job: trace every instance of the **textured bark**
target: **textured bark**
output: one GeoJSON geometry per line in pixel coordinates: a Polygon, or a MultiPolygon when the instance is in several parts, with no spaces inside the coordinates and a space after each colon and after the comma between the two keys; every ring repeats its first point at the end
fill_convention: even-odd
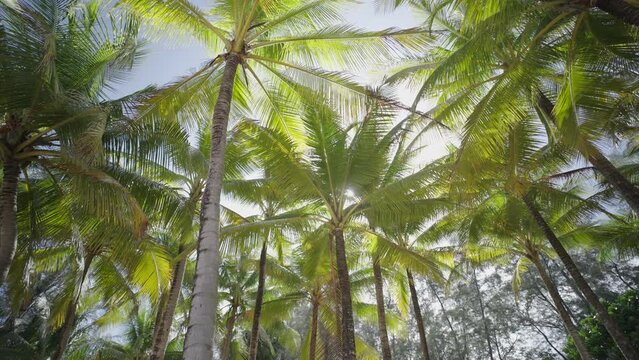
{"type": "Polygon", "coordinates": [[[154,335],[152,351],[150,358],[152,360],[160,360],[164,359],[165,353],[172,324],[177,304],[182,286],[182,283],[187,263],[187,259],[182,259],[175,264],[173,272],[173,276],[168,295],[162,308],[161,307],[160,321],[156,323],[156,328],[154,332],[154,335]]]}
{"type": "Polygon", "coordinates": [[[571,317],[565,306],[560,294],[555,284],[543,266],[537,254],[533,254],[529,257],[537,269],[542,279],[544,284],[552,299],[556,310],[560,317],[566,330],[572,339],[582,360],[591,360],[592,358],[583,340],[580,336],[577,326],[573,322],[571,317]]]}
{"type": "Polygon", "coordinates": [[[594,6],[626,23],[631,25],[638,26],[639,24],[639,8],[631,4],[624,0],[594,0],[594,6]]]}
{"type": "Polygon", "coordinates": [[[385,307],[383,288],[383,281],[381,269],[379,262],[379,257],[375,256],[373,260],[373,271],[374,275],[376,303],[378,320],[378,335],[380,340],[383,360],[392,360],[390,344],[388,339],[388,335],[386,322],[385,307]]]}
{"type": "Polygon", "coordinates": [[[234,326],[236,321],[238,305],[234,298],[226,321],[226,326],[225,335],[222,344],[220,352],[220,360],[230,360],[231,350],[231,344],[233,336],[234,330],[234,326]]]}
{"type": "Polygon", "coordinates": [[[5,280],[14,256],[17,243],[17,225],[16,218],[17,206],[16,202],[17,198],[17,188],[19,172],[19,165],[17,161],[12,159],[7,159],[3,166],[3,174],[2,187],[0,191],[0,286],[5,280]]]}
{"type": "MultiPolygon", "coordinates": [[[[602,174],[615,190],[617,190],[637,215],[639,212],[639,189],[632,184],[595,146],[586,141],[578,147],[578,151],[591,163],[600,174],[602,174]]],[[[538,91],[537,98],[537,103],[541,111],[547,116],[556,124],[556,120],[553,114],[554,105],[551,100],[540,91],[538,91]]]]}
{"type": "Polygon", "coordinates": [[[316,300],[312,300],[312,315],[310,333],[309,359],[310,360],[316,360],[317,342],[318,323],[319,309],[319,302],[316,300]]]}
{"type": "Polygon", "coordinates": [[[341,315],[342,347],[341,345],[342,360],[355,360],[356,358],[354,323],[352,303],[349,273],[345,250],[345,244],[342,229],[334,229],[336,260],[337,271],[340,293],[341,315]]]}
{"type": "Polygon", "coordinates": [[[609,315],[605,306],[600,302],[598,297],[591,288],[570,256],[541,214],[535,205],[529,193],[528,194],[522,198],[530,213],[542,231],[575,282],[577,286],[593,309],[623,355],[628,360],[639,360],[639,356],[631,343],[617,324],[609,315]]]}
{"type": "Polygon", "coordinates": [[[421,309],[419,303],[418,297],[414,283],[414,279],[410,270],[406,269],[409,284],[409,288],[411,295],[411,300],[412,300],[415,319],[418,327],[420,340],[420,344],[424,360],[430,360],[429,352],[424,323],[422,316],[421,309]]]}
{"type": "Polygon", "coordinates": [[[94,257],[93,255],[87,255],[84,262],[78,289],[77,290],[69,304],[65,313],[65,320],[61,329],[61,335],[56,346],[56,349],[50,360],[58,360],[62,359],[70,340],[76,325],[77,317],[77,304],[78,304],[83,285],[85,281],[94,257]]]}
{"type": "Polygon", "coordinates": [[[189,360],[209,360],[213,358],[213,352],[216,317],[219,258],[220,222],[220,202],[222,182],[224,167],[224,153],[226,145],[226,137],[235,76],[240,60],[239,54],[230,53],[227,58],[217,101],[214,109],[211,139],[211,149],[207,182],[201,202],[201,210],[200,229],[198,240],[194,290],[189,315],[188,325],[184,349],[183,358],[189,360]]]}
{"type": "Polygon", "coordinates": [[[482,320],[483,325],[484,329],[484,333],[488,347],[489,356],[491,360],[493,360],[494,356],[492,348],[492,343],[490,337],[490,331],[485,314],[484,306],[482,297],[478,282],[476,276],[476,272],[473,268],[473,278],[475,287],[476,287],[482,320]]]}
{"type": "Polygon", "coordinates": [[[264,241],[260,255],[259,266],[259,273],[258,286],[254,311],[250,343],[249,360],[256,360],[257,356],[257,351],[259,339],[259,325],[262,307],[265,284],[266,268],[267,245],[267,241],[264,241]]]}
{"type": "Polygon", "coordinates": [[[603,154],[593,147],[592,147],[588,153],[588,160],[622,196],[624,199],[630,206],[636,214],[639,214],[639,189],[632,184],[603,154]]]}
{"type": "MultiPolygon", "coordinates": [[[[335,240],[333,233],[329,233],[328,239],[329,237],[328,250],[330,259],[331,283],[331,291],[333,299],[335,317],[335,324],[341,324],[342,317],[341,302],[341,298],[337,270],[335,250],[334,248],[335,240]]],[[[341,352],[342,344],[342,330],[341,326],[337,326],[334,335],[337,347],[341,352]]]]}

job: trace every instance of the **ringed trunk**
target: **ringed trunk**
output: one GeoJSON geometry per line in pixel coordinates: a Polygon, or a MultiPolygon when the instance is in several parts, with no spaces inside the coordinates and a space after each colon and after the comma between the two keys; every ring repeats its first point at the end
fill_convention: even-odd
{"type": "Polygon", "coordinates": [[[220,360],[230,360],[231,350],[231,344],[233,336],[235,323],[237,314],[236,314],[238,306],[234,298],[230,311],[229,309],[229,315],[226,321],[226,329],[225,334],[220,352],[220,360]]]}
{"type": "Polygon", "coordinates": [[[312,315],[310,333],[309,359],[310,360],[316,360],[317,342],[318,323],[319,309],[319,302],[313,298],[312,303],[312,315]]]}
{"type": "Polygon", "coordinates": [[[378,335],[380,339],[383,360],[392,360],[390,344],[388,339],[388,335],[386,322],[384,297],[383,288],[383,281],[381,267],[379,261],[379,256],[376,255],[373,260],[373,271],[374,275],[376,303],[378,320],[378,335]]]}
{"type": "Polygon", "coordinates": [[[529,257],[537,269],[542,279],[544,284],[552,299],[555,306],[556,310],[560,317],[566,330],[572,339],[582,360],[591,360],[592,358],[583,340],[579,334],[578,328],[573,322],[571,317],[566,308],[559,292],[555,284],[543,266],[537,254],[533,254],[529,257]]]}
{"type": "Polygon", "coordinates": [[[532,216],[542,231],[575,282],[578,288],[595,311],[600,320],[608,332],[623,355],[628,360],[639,360],[639,356],[631,343],[617,324],[610,316],[605,306],[600,302],[598,297],[591,288],[564,247],[556,236],[535,205],[529,193],[522,198],[532,216]]]}
{"type": "MultiPolygon", "coordinates": [[[[639,214],[639,189],[632,184],[598,149],[587,141],[584,141],[577,149],[593,166],[599,173],[603,175],[606,179],[621,195],[636,214],[639,214]]],[[[542,112],[551,119],[552,122],[557,123],[553,113],[554,104],[547,96],[540,91],[537,92],[537,104],[542,112]]]]}
{"type": "Polygon", "coordinates": [[[348,266],[345,251],[345,243],[342,229],[336,228],[334,232],[336,256],[336,263],[340,294],[341,316],[341,346],[342,360],[356,360],[356,355],[354,324],[351,291],[348,266]]]}
{"type": "Polygon", "coordinates": [[[258,287],[256,297],[255,309],[254,310],[250,343],[250,349],[249,360],[256,360],[259,338],[259,325],[262,307],[265,284],[266,268],[267,246],[267,241],[265,240],[262,247],[259,263],[259,272],[258,287]]]}
{"type": "Polygon", "coordinates": [[[17,207],[17,189],[19,173],[19,163],[13,159],[8,159],[3,166],[3,175],[2,186],[0,192],[0,285],[5,281],[15,253],[17,242],[17,223],[16,219],[17,207]]]}
{"type": "Polygon", "coordinates": [[[420,340],[420,344],[424,360],[430,360],[429,352],[424,323],[419,302],[418,297],[414,283],[414,279],[410,270],[406,269],[413,307],[414,314],[418,329],[419,333],[420,340]]]}
{"type": "Polygon", "coordinates": [[[226,137],[235,76],[240,60],[239,54],[229,53],[227,58],[217,101],[214,110],[211,137],[211,149],[207,182],[201,202],[201,209],[200,230],[197,243],[197,255],[193,296],[189,313],[188,327],[185,341],[183,358],[190,360],[209,360],[213,358],[214,339],[216,318],[219,256],[220,222],[220,202],[222,182],[224,167],[224,153],[226,145],[226,137]]]}
{"type": "Polygon", "coordinates": [[[160,321],[156,325],[153,342],[152,353],[150,357],[151,360],[160,360],[164,359],[166,349],[175,311],[179,297],[187,262],[186,258],[177,262],[174,268],[173,277],[168,295],[165,301],[164,305],[161,309],[160,321]]]}
{"type": "Polygon", "coordinates": [[[76,325],[77,315],[77,306],[82,290],[83,285],[94,257],[93,255],[87,255],[84,262],[79,285],[77,292],[73,297],[69,304],[65,313],[65,320],[62,326],[61,332],[61,336],[59,340],[54,353],[51,358],[51,360],[61,360],[67,348],[76,325]]]}

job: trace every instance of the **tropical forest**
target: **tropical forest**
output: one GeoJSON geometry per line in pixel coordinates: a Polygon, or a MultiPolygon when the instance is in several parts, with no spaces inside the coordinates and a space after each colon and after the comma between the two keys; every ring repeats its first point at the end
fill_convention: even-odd
{"type": "Polygon", "coordinates": [[[296,360],[639,360],[639,0],[0,0],[0,360],[296,360]]]}

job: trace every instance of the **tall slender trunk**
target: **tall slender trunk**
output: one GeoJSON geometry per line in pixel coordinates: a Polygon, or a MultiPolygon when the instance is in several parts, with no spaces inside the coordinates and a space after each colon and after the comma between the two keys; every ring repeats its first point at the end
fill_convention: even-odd
{"type": "MultiPolygon", "coordinates": [[[[639,214],[639,189],[632,184],[597,148],[588,141],[584,140],[577,146],[577,150],[592,164],[599,173],[603,175],[606,179],[621,195],[636,214],[639,214]]],[[[540,91],[537,92],[537,104],[540,110],[557,126],[557,122],[553,114],[554,105],[550,99],[540,91]]]]}
{"type": "Polygon", "coordinates": [[[238,305],[234,298],[226,320],[226,324],[225,335],[223,339],[222,344],[220,351],[220,360],[230,360],[231,350],[231,346],[234,330],[234,326],[236,321],[238,305]]]}
{"type": "Polygon", "coordinates": [[[16,219],[17,205],[17,188],[19,173],[19,163],[13,159],[7,159],[3,166],[3,173],[2,186],[0,192],[0,286],[5,280],[14,256],[17,243],[17,223],[16,219]]]}
{"type": "Polygon", "coordinates": [[[430,360],[426,335],[425,328],[419,303],[418,297],[414,283],[414,279],[410,270],[406,269],[409,284],[409,288],[413,305],[415,319],[417,323],[419,334],[420,340],[420,344],[424,360],[430,360]]]}
{"type": "Polygon", "coordinates": [[[601,152],[593,146],[590,146],[590,150],[585,154],[590,162],[608,181],[622,196],[636,214],[639,214],[639,189],[632,184],[601,152]]]}
{"type": "Polygon", "coordinates": [[[392,360],[390,344],[388,339],[388,335],[386,322],[385,307],[383,288],[383,281],[381,267],[379,261],[379,256],[375,255],[373,262],[373,268],[375,288],[376,303],[378,320],[378,335],[380,340],[382,352],[382,360],[392,360]]]}
{"type": "Polygon", "coordinates": [[[257,351],[259,339],[259,325],[262,307],[265,284],[266,268],[267,246],[267,240],[265,240],[262,247],[259,262],[259,275],[255,306],[253,317],[250,345],[249,360],[256,360],[257,356],[257,351]]]}
{"type": "Polygon", "coordinates": [[[491,360],[494,360],[494,357],[492,347],[492,343],[490,339],[490,331],[485,314],[483,301],[481,291],[477,280],[475,267],[473,270],[473,280],[477,291],[479,304],[480,306],[480,311],[486,339],[487,342],[489,355],[491,360]]]}
{"type": "MultiPolygon", "coordinates": [[[[331,282],[331,287],[333,299],[335,315],[335,323],[341,325],[342,314],[341,305],[341,297],[340,293],[338,276],[337,271],[336,258],[334,246],[335,244],[335,237],[331,231],[328,236],[329,238],[328,248],[330,260],[331,282]]],[[[342,330],[341,326],[336,326],[335,336],[335,340],[337,347],[341,352],[342,344],[342,330]]]]}
{"type": "Polygon", "coordinates": [[[78,287],[65,312],[65,320],[61,329],[61,335],[57,342],[56,349],[50,360],[61,360],[66,350],[76,325],[77,317],[77,307],[82,290],[83,285],[86,279],[89,269],[94,258],[94,255],[87,255],[84,261],[80,281],[78,287]]]}
{"type": "Polygon", "coordinates": [[[211,137],[211,149],[207,182],[201,202],[200,230],[198,240],[194,290],[189,315],[189,320],[184,349],[183,358],[190,360],[210,360],[213,356],[213,351],[216,317],[219,256],[220,222],[220,202],[222,182],[224,167],[224,153],[226,145],[226,136],[235,76],[240,60],[239,54],[231,53],[227,57],[224,71],[216,105],[214,109],[211,137]]]}
{"type": "Polygon", "coordinates": [[[316,299],[312,299],[312,313],[310,333],[309,359],[310,360],[316,360],[317,342],[318,323],[319,309],[319,301],[316,299]]]}
{"type": "Polygon", "coordinates": [[[429,282],[429,286],[432,292],[436,298],[439,304],[442,311],[443,316],[445,319],[453,337],[454,342],[459,359],[461,360],[465,359],[465,355],[462,352],[462,348],[459,342],[456,332],[448,315],[448,312],[445,307],[443,302],[437,292],[437,289],[429,282]]]}
{"type": "Polygon", "coordinates": [[[180,260],[174,265],[173,276],[168,295],[165,300],[164,306],[160,308],[160,321],[156,323],[156,328],[154,332],[152,351],[150,358],[152,360],[160,360],[164,359],[165,353],[172,324],[177,304],[182,286],[183,279],[187,263],[187,259],[185,258],[180,260]]]}
{"type": "Polygon", "coordinates": [[[630,25],[639,26],[639,8],[635,6],[624,0],[594,0],[594,6],[609,14],[630,25]]]}
{"type": "Polygon", "coordinates": [[[341,350],[342,356],[342,360],[355,360],[356,356],[354,322],[351,293],[349,273],[346,255],[344,236],[341,228],[333,229],[335,241],[336,262],[339,286],[340,293],[341,315],[342,345],[341,350]]]}
{"type": "Polygon", "coordinates": [[[556,236],[535,205],[529,193],[522,198],[532,216],[542,231],[575,282],[577,286],[595,312],[623,355],[628,360],[639,360],[639,356],[631,343],[617,324],[609,315],[605,306],[600,302],[598,297],[591,288],[564,247],[556,236]]]}
{"type": "Polygon", "coordinates": [[[591,360],[592,358],[583,340],[580,336],[577,326],[573,322],[571,317],[565,306],[562,298],[555,284],[543,266],[541,262],[538,254],[531,254],[529,258],[533,263],[537,269],[549,294],[554,302],[555,308],[561,319],[568,333],[572,339],[582,360],[591,360]]]}

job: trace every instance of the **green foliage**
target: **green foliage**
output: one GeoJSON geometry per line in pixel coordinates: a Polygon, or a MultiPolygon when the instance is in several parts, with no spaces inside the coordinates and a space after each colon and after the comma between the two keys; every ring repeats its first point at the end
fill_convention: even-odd
{"type": "MultiPolygon", "coordinates": [[[[619,324],[621,328],[627,335],[632,343],[639,344],[639,291],[635,290],[628,290],[612,301],[606,304],[609,313],[619,324]]],[[[607,331],[594,315],[590,315],[580,321],[580,334],[584,339],[591,353],[595,359],[621,359],[623,358],[607,331]]],[[[566,351],[569,359],[575,360],[580,358],[576,351],[572,341],[568,340],[566,351]]]]}

